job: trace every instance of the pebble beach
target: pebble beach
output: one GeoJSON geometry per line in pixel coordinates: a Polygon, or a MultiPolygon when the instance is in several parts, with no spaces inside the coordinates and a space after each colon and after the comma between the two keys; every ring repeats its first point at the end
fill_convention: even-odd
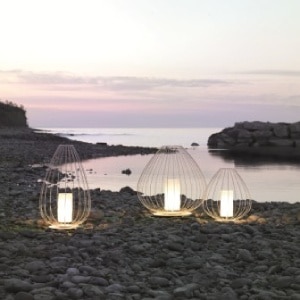
{"type": "Polygon", "coordinates": [[[82,159],[106,156],[154,153],[155,149],[136,147],[97,145],[72,141],[53,135],[35,132],[30,129],[16,130],[0,129],[0,299],[9,300],[51,300],[84,299],[92,300],[105,299],[117,300],[122,299],[130,300],[151,299],[165,300],[174,299],[233,300],[237,299],[262,300],[285,299],[296,300],[300,299],[300,203],[266,202],[262,203],[254,202],[251,212],[241,221],[228,223],[216,222],[204,214],[200,207],[191,217],[179,218],[153,217],[140,203],[134,190],[125,187],[118,192],[96,189],[91,191],[92,203],[92,210],[88,219],[83,226],[75,230],[61,231],[49,229],[40,216],[38,207],[41,185],[40,180],[45,176],[46,166],[58,145],[62,143],[73,143],[82,159]]]}

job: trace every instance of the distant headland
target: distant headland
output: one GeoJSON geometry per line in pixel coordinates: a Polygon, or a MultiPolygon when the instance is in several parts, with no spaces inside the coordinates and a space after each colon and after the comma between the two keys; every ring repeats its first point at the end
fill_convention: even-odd
{"type": "Polygon", "coordinates": [[[23,127],[27,128],[28,126],[27,121],[26,112],[23,106],[19,106],[16,104],[12,102],[8,101],[2,102],[4,101],[0,101],[0,127],[23,127]]]}
{"type": "Polygon", "coordinates": [[[220,132],[211,135],[208,140],[208,145],[209,149],[226,149],[229,153],[236,154],[247,154],[273,157],[300,158],[300,122],[290,123],[276,123],[255,121],[251,122],[244,121],[246,122],[241,122],[235,123],[233,127],[229,127],[224,129],[220,132]]]}

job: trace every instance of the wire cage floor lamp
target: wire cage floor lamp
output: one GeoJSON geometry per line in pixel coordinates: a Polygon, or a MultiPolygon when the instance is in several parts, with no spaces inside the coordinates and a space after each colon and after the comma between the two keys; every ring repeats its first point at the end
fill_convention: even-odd
{"type": "Polygon", "coordinates": [[[72,229],[76,228],[86,220],[91,210],[91,199],[86,175],[78,154],[74,146],[72,145],[59,145],[52,158],[43,181],[40,196],[39,206],[41,215],[45,222],[50,225],[49,228],[60,229],[72,229]]]}
{"type": "Polygon", "coordinates": [[[204,191],[206,186],[206,182],[201,170],[195,161],[185,149],[181,146],[162,146],[151,159],[145,167],[138,181],[137,187],[138,197],[142,204],[155,216],[189,216],[196,208],[202,204],[204,191]]]}
{"type": "Polygon", "coordinates": [[[205,199],[203,203],[203,209],[208,215],[218,221],[234,221],[242,218],[251,210],[252,202],[250,193],[243,179],[234,168],[220,168],[212,178],[208,184],[205,193],[205,199]]]}

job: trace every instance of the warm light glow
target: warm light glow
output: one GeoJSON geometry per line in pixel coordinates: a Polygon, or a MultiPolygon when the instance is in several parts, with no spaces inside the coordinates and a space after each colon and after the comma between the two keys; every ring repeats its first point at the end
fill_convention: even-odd
{"type": "Polygon", "coordinates": [[[58,218],[58,222],[63,223],[69,223],[73,221],[73,197],[72,193],[59,193],[58,196],[58,204],[57,208],[58,218]]]}
{"type": "Polygon", "coordinates": [[[222,190],[221,192],[220,211],[220,216],[223,217],[233,217],[233,190],[222,190]]]}
{"type": "Polygon", "coordinates": [[[180,183],[178,179],[167,179],[164,189],[165,189],[164,194],[165,194],[164,203],[164,209],[168,211],[179,211],[180,209],[180,183]]]}

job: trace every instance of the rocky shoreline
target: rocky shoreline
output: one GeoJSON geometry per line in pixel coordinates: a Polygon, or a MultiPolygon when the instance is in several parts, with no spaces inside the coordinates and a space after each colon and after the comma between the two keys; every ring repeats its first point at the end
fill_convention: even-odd
{"type": "Polygon", "coordinates": [[[0,163],[6,162],[10,164],[21,165],[48,163],[53,155],[56,149],[59,144],[73,144],[82,160],[87,159],[111,156],[155,153],[157,150],[156,148],[134,147],[128,147],[121,145],[108,145],[104,143],[94,144],[71,140],[54,134],[46,133],[30,128],[0,128],[0,163]]]}
{"type": "MultiPolygon", "coordinates": [[[[229,127],[222,130],[221,132],[211,135],[208,140],[208,147],[212,149],[225,149],[228,151],[223,155],[230,155],[233,157],[238,155],[242,156],[242,155],[277,158],[284,160],[293,160],[300,161],[300,122],[292,123],[275,123],[255,121],[253,122],[243,122],[235,123],[233,127],[229,127]]],[[[221,156],[223,153],[219,152],[221,156]]]]}
{"type": "MultiPolygon", "coordinates": [[[[58,136],[47,135],[37,140],[25,138],[24,134],[17,135],[1,132],[0,140],[0,299],[9,300],[23,300],[110,299],[143,300],[154,299],[162,300],[175,299],[231,300],[238,299],[285,299],[296,300],[300,299],[300,203],[253,203],[253,208],[248,216],[239,223],[217,223],[206,216],[199,208],[192,217],[182,218],[166,218],[152,217],[149,213],[139,202],[135,192],[126,187],[119,192],[92,190],[92,211],[89,218],[82,228],[71,231],[56,231],[48,229],[41,219],[38,210],[39,193],[41,187],[38,181],[45,176],[45,167],[34,167],[33,165],[48,162],[57,146],[62,140],[58,136]]],[[[82,157],[94,157],[103,146],[72,142],[82,157]]],[[[128,155],[132,149],[108,147],[100,155],[116,155],[125,151],[128,155]]],[[[139,151],[151,151],[145,149],[139,151]]]]}

